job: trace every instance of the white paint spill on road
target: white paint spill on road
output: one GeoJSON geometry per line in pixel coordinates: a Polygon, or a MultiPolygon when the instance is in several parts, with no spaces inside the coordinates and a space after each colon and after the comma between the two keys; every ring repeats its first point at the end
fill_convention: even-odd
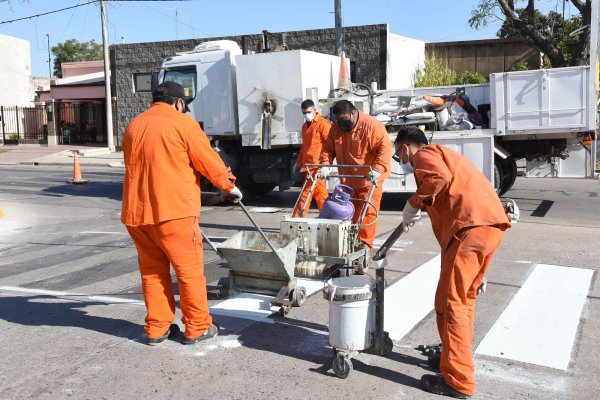
{"type": "Polygon", "coordinates": [[[223,316],[240,318],[268,323],[275,323],[268,317],[279,310],[279,307],[273,306],[270,303],[273,297],[271,296],[249,293],[242,293],[210,307],[211,314],[223,316]]]}
{"type": "Polygon", "coordinates": [[[220,343],[220,345],[221,347],[229,349],[241,347],[243,344],[241,341],[237,340],[227,340],[220,343]]]}
{"type": "Polygon", "coordinates": [[[429,313],[433,310],[435,293],[440,272],[441,258],[439,255],[414,270],[409,274],[392,285],[385,290],[385,302],[386,306],[384,312],[385,330],[389,332],[390,336],[393,340],[400,340],[429,313]]]}
{"type": "Polygon", "coordinates": [[[542,264],[538,264],[514,298],[478,346],[476,353],[525,362],[563,370],[567,370],[570,360],[572,347],[574,343],[583,307],[587,297],[594,270],[542,264]]]}

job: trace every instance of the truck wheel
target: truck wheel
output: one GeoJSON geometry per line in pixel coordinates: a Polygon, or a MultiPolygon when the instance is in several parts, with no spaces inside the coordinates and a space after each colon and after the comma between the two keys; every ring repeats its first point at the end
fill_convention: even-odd
{"type": "Polygon", "coordinates": [[[271,192],[277,185],[276,184],[268,183],[261,183],[249,182],[248,187],[249,196],[252,197],[256,197],[264,195],[271,192]]]}
{"type": "Polygon", "coordinates": [[[494,163],[494,187],[497,194],[501,196],[509,190],[513,185],[516,179],[517,173],[517,169],[516,162],[513,158],[505,159],[495,156],[494,163]]]}

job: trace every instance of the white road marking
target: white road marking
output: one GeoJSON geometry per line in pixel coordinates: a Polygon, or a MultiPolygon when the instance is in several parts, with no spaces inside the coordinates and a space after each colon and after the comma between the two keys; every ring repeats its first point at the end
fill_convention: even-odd
{"type": "Polygon", "coordinates": [[[100,302],[109,303],[118,303],[136,305],[144,305],[144,301],[108,296],[104,296],[88,295],[81,293],[74,292],[54,291],[49,290],[28,288],[8,286],[0,286],[0,291],[24,293],[36,294],[57,297],[79,297],[100,302]]]}
{"type": "MultiPolygon", "coordinates": [[[[209,308],[212,314],[239,318],[261,322],[273,323],[275,322],[267,317],[279,311],[280,306],[271,306],[270,302],[274,298],[272,296],[250,293],[240,293],[209,308]]],[[[305,287],[307,297],[320,290],[324,287],[324,280],[311,279],[305,278],[297,278],[297,286],[301,286],[305,287]]]]}
{"type": "Polygon", "coordinates": [[[393,340],[400,340],[429,313],[433,310],[435,293],[440,272],[441,259],[440,255],[438,255],[414,270],[408,275],[392,285],[385,290],[385,294],[384,323],[385,329],[393,340]]]}
{"type": "Polygon", "coordinates": [[[594,270],[542,264],[538,264],[519,291],[478,346],[476,353],[515,360],[564,370],[568,367],[583,307],[587,297],[594,270]]]}
{"type": "Polygon", "coordinates": [[[128,232],[120,232],[102,231],[82,231],[84,232],[80,232],[80,234],[107,234],[124,235],[128,235],[128,232]]]}

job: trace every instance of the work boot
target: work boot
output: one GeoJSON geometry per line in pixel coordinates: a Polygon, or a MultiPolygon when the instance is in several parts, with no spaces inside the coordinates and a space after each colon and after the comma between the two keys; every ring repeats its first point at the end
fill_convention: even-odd
{"type": "Polygon", "coordinates": [[[146,343],[151,346],[156,346],[164,342],[165,340],[174,338],[180,331],[180,329],[177,324],[171,324],[169,328],[166,332],[166,333],[161,336],[157,338],[147,338],[146,343]]]}
{"type": "Polygon", "coordinates": [[[447,384],[445,380],[441,374],[433,375],[427,374],[422,376],[420,385],[422,389],[428,392],[460,399],[467,399],[471,397],[471,396],[458,391],[453,388],[447,384]]]}
{"type": "Polygon", "coordinates": [[[218,325],[214,324],[212,324],[203,334],[194,338],[188,338],[184,336],[183,341],[182,339],[182,344],[187,345],[193,344],[198,342],[207,340],[217,336],[219,331],[219,329],[218,325]]]}

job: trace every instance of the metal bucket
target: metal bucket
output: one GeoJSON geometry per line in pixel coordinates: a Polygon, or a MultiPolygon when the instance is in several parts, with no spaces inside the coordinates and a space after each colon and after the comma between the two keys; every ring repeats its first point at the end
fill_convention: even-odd
{"type": "Polygon", "coordinates": [[[241,231],[217,247],[219,251],[229,264],[237,285],[277,292],[281,286],[287,285],[290,280],[294,278],[294,270],[297,246],[295,239],[289,235],[266,233],[268,239],[276,250],[277,254],[273,252],[266,241],[258,232],[241,231]]]}
{"type": "Polygon", "coordinates": [[[375,330],[375,280],[367,275],[356,275],[348,277],[335,278],[328,280],[324,289],[324,296],[329,302],[329,343],[334,349],[353,351],[360,351],[373,347],[373,337],[375,330]]]}

